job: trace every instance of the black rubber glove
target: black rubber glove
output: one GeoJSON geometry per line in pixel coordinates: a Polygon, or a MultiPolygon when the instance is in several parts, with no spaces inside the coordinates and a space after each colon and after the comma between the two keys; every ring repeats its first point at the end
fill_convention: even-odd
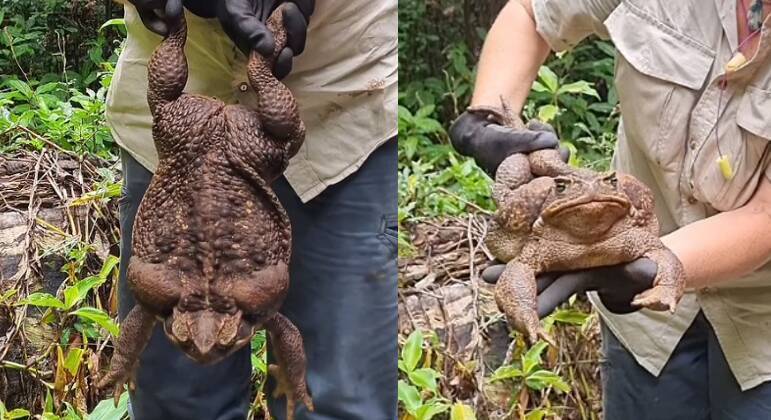
{"type": "MultiPolygon", "coordinates": [[[[552,127],[547,124],[532,120],[525,129],[517,129],[501,126],[489,120],[481,113],[466,111],[452,125],[450,131],[450,138],[455,149],[460,153],[474,158],[478,166],[493,177],[501,162],[507,157],[516,153],[529,153],[540,149],[557,148],[559,144],[558,138],[552,127]]],[[[563,159],[567,161],[569,154],[566,149],[561,151],[563,159]]]]}
{"type": "Polygon", "coordinates": [[[129,0],[130,3],[135,6],[144,25],[151,31],[159,35],[164,36],[168,33],[169,29],[179,18],[183,12],[183,4],[182,0],[129,0]]]}
{"type": "MultiPolygon", "coordinates": [[[[537,277],[538,313],[540,319],[548,315],[575,293],[593,290],[597,292],[604,306],[613,313],[622,314],[634,312],[641,308],[630,305],[636,295],[652,287],[657,271],[657,264],[648,258],[641,258],[630,263],[565,273],[546,273],[537,277]]],[[[496,283],[505,267],[504,263],[488,267],[482,274],[482,279],[489,283],[496,283]]]]}
{"type": "Polygon", "coordinates": [[[284,16],[284,24],[287,30],[287,46],[280,52],[273,71],[275,76],[280,79],[284,78],[291,70],[293,57],[300,54],[304,50],[308,23],[314,9],[315,0],[297,0],[289,1],[267,0],[219,0],[217,15],[225,31],[241,51],[248,55],[252,49],[265,56],[272,54],[274,47],[274,39],[270,31],[266,28],[265,23],[272,12],[282,3],[289,3],[284,16]]]}

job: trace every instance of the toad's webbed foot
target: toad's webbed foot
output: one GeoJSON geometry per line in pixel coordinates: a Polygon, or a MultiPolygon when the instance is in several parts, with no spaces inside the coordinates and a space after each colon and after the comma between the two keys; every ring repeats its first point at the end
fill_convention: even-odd
{"type": "Polygon", "coordinates": [[[265,326],[270,335],[271,345],[275,350],[275,355],[279,365],[270,365],[270,373],[276,378],[278,385],[275,390],[274,397],[285,395],[287,400],[287,420],[293,420],[295,407],[298,400],[302,402],[309,411],[314,411],[314,406],[306,382],[306,359],[301,335],[295,325],[282,315],[278,313],[266,322],[265,326]]]}
{"type": "Polygon", "coordinates": [[[127,382],[133,388],[133,374],[140,354],[149,340],[155,323],[155,317],[139,305],[135,305],[121,325],[121,334],[117,341],[108,372],[97,382],[97,388],[105,388],[111,385],[115,386],[113,394],[116,407],[124,386],[127,382]]]}
{"type": "Polygon", "coordinates": [[[667,311],[674,312],[679,298],[676,286],[658,285],[635,296],[632,302],[633,306],[643,307],[657,311],[667,311]]]}
{"type": "Polygon", "coordinates": [[[653,283],[654,287],[641,293],[634,297],[632,305],[640,307],[644,307],[653,310],[674,312],[677,304],[684,293],[685,281],[685,274],[682,264],[672,251],[666,248],[661,248],[646,252],[643,256],[652,260],[657,264],[657,272],[653,283]]]}

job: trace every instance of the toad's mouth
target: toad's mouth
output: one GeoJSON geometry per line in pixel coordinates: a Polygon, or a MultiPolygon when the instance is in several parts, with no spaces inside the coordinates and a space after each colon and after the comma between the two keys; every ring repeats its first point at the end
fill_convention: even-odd
{"type": "Polygon", "coordinates": [[[165,335],[188,356],[199,363],[206,364],[218,362],[248,344],[257,326],[242,318],[240,310],[233,314],[221,313],[207,309],[195,311],[181,311],[176,307],[174,313],[163,321],[165,335]]]}
{"type": "Polygon", "coordinates": [[[574,213],[586,211],[588,213],[602,213],[609,210],[616,209],[628,210],[630,206],[630,203],[622,198],[609,196],[607,197],[597,197],[589,199],[577,201],[574,201],[553,207],[546,212],[548,216],[553,217],[566,213],[574,213]]]}

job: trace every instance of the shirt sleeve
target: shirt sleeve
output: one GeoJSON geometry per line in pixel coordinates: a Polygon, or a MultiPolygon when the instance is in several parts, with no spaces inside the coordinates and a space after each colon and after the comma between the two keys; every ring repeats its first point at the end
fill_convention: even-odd
{"type": "Polygon", "coordinates": [[[554,51],[562,51],[571,48],[588,36],[594,34],[607,39],[609,35],[603,23],[613,10],[620,4],[621,0],[532,0],[532,4],[537,30],[554,51]]]}

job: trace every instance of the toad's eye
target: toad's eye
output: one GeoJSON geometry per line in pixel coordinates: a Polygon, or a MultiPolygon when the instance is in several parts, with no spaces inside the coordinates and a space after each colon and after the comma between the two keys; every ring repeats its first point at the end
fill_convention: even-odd
{"type": "Polygon", "coordinates": [[[565,179],[564,179],[559,178],[555,179],[555,189],[557,193],[562,193],[566,191],[570,181],[565,179]]]}
{"type": "Polygon", "coordinates": [[[615,173],[612,173],[603,180],[606,182],[614,188],[617,188],[618,186],[618,180],[615,173]]]}

